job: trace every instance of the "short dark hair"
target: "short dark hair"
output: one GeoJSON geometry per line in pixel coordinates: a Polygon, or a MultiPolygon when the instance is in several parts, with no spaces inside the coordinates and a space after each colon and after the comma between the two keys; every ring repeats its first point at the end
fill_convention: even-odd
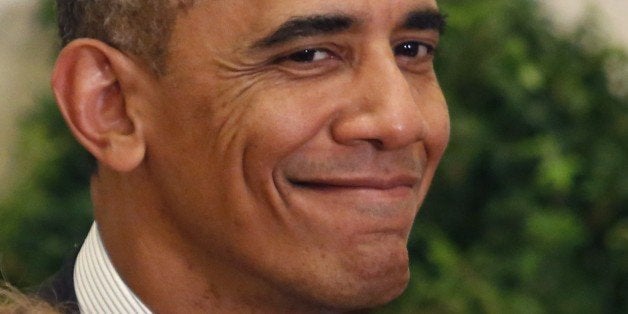
{"type": "Polygon", "coordinates": [[[167,54],[167,48],[174,23],[180,8],[190,6],[195,0],[56,0],[57,8],[57,18],[61,40],[64,46],[75,39],[82,38],[93,38],[101,41],[124,52],[132,54],[140,58],[157,73],[163,73],[167,54]]]}

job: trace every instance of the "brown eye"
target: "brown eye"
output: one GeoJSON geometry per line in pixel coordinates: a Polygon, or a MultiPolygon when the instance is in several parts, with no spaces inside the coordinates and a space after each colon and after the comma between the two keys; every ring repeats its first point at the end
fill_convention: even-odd
{"type": "Polygon", "coordinates": [[[409,42],[404,42],[394,47],[394,51],[395,55],[404,57],[415,58],[424,58],[433,54],[435,49],[433,46],[417,41],[407,41],[409,42]]]}
{"type": "Polygon", "coordinates": [[[333,55],[328,51],[324,49],[318,49],[305,49],[288,55],[285,59],[290,61],[302,63],[308,63],[325,60],[333,57],[333,55]]]}

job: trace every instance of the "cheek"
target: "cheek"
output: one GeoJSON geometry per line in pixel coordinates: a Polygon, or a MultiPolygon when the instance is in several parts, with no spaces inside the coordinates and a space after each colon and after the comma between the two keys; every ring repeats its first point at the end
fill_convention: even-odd
{"type": "Polygon", "coordinates": [[[428,162],[436,164],[444,152],[449,140],[450,130],[450,119],[447,104],[438,82],[434,76],[429,76],[412,82],[413,85],[418,87],[415,91],[415,98],[421,107],[421,112],[427,126],[427,132],[424,140],[428,156],[428,162]]]}
{"type": "Polygon", "coordinates": [[[250,133],[247,128],[250,101],[245,95],[216,82],[196,77],[178,76],[164,84],[162,91],[154,100],[147,118],[148,124],[144,126],[147,140],[147,160],[150,173],[155,177],[159,192],[167,210],[173,215],[180,215],[179,219],[188,219],[184,225],[192,223],[201,225],[197,230],[213,229],[218,230],[220,226],[212,228],[201,228],[202,224],[220,220],[218,216],[224,221],[233,221],[237,212],[230,213],[231,205],[226,198],[230,190],[242,191],[241,185],[232,182],[242,177],[242,163],[244,144],[250,133]]]}
{"type": "Polygon", "coordinates": [[[269,168],[275,168],[278,162],[285,158],[316,137],[324,137],[329,136],[328,127],[332,116],[336,109],[339,96],[335,88],[331,88],[325,84],[310,84],[306,86],[299,86],[302,84],[294,84],[294,86],[278,86],[266,89],[258,93],[249,109],[246,121],[252,131],[247,142],[247,154],[248,160],[252,161],[257,159],[256,163],[261,166],[260,161],[264,159],[263,165],[269,168]]]}
{"type": "Polygon", "coordinates": [[[443,154],[448,144],[450,135],[450,118],[445,100],[441,98],[440,100],[435,102],[434,107],[429,110],[429,117],[428,122],[430,126],[429,134],[425,140],[428,154],[439,159],[443,154]]]}

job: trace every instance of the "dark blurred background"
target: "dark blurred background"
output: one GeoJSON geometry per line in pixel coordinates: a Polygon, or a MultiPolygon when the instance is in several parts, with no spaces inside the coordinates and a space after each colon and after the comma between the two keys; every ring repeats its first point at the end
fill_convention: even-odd
{"type": "MultiPolygon", "coordinates": [[[[428,198],[419,215],[410,242],[412,280],[406,292],[399,300],[379,311],[383,313],[628,313],[628,58],[623,47],[608,39],[603,27],[608,21],[592,13],[567,31],[559,28],[537,1],[527,0],[475,0],[471,1],[439,0],[439,4],[449,16],[449,25],[438,53],[437,70],[448,100],[452,121],[451,142],[428,198]]],[[[86,155],[69,134],[48,91],[43,90],[32,111],[18,122],[19,141],[10,152],[11,166],[19,175],[0,194],[0,267],[3,279],[21,287],[33,286],[56,271],[63,259],[81,243],[91,222],[86,155]]],[[[54,15],[52,1],[40,0],[37,5],[38,28],[54,34],[54,15]]],[[[53,64],[55,48],[41,56],[46,64],[53,64]]]]}

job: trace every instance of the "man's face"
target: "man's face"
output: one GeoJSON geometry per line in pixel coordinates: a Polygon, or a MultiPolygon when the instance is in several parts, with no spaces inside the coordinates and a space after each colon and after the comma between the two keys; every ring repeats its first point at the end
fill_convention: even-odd
{"type": "MultiPolygon", "coordinates": [[[[155,83],[155,102],[146,114],[149,122],[142,126],[147,140],[147,166],[160,193],[161,211],[180,233],[172,236],[184,242],[191,266],[205,273],[209,281],[238,275],[239,290],[265,295],[275,301],[294,300],[316,306],[345,309],[376,305],[387,302],[402,292],[408,281],[407,239],[415,216],[426,193],[449,137],[449,120],[445,102],[432,65],[432,50],[439,42],[435,0],[356,0],[350,1],[232,0],[228,1],[200,1],[192,9],[181,11],[171,39],[167,73],[155,83]]],[[[221,282],[214,294],[234,283],[221,282]]]]}

